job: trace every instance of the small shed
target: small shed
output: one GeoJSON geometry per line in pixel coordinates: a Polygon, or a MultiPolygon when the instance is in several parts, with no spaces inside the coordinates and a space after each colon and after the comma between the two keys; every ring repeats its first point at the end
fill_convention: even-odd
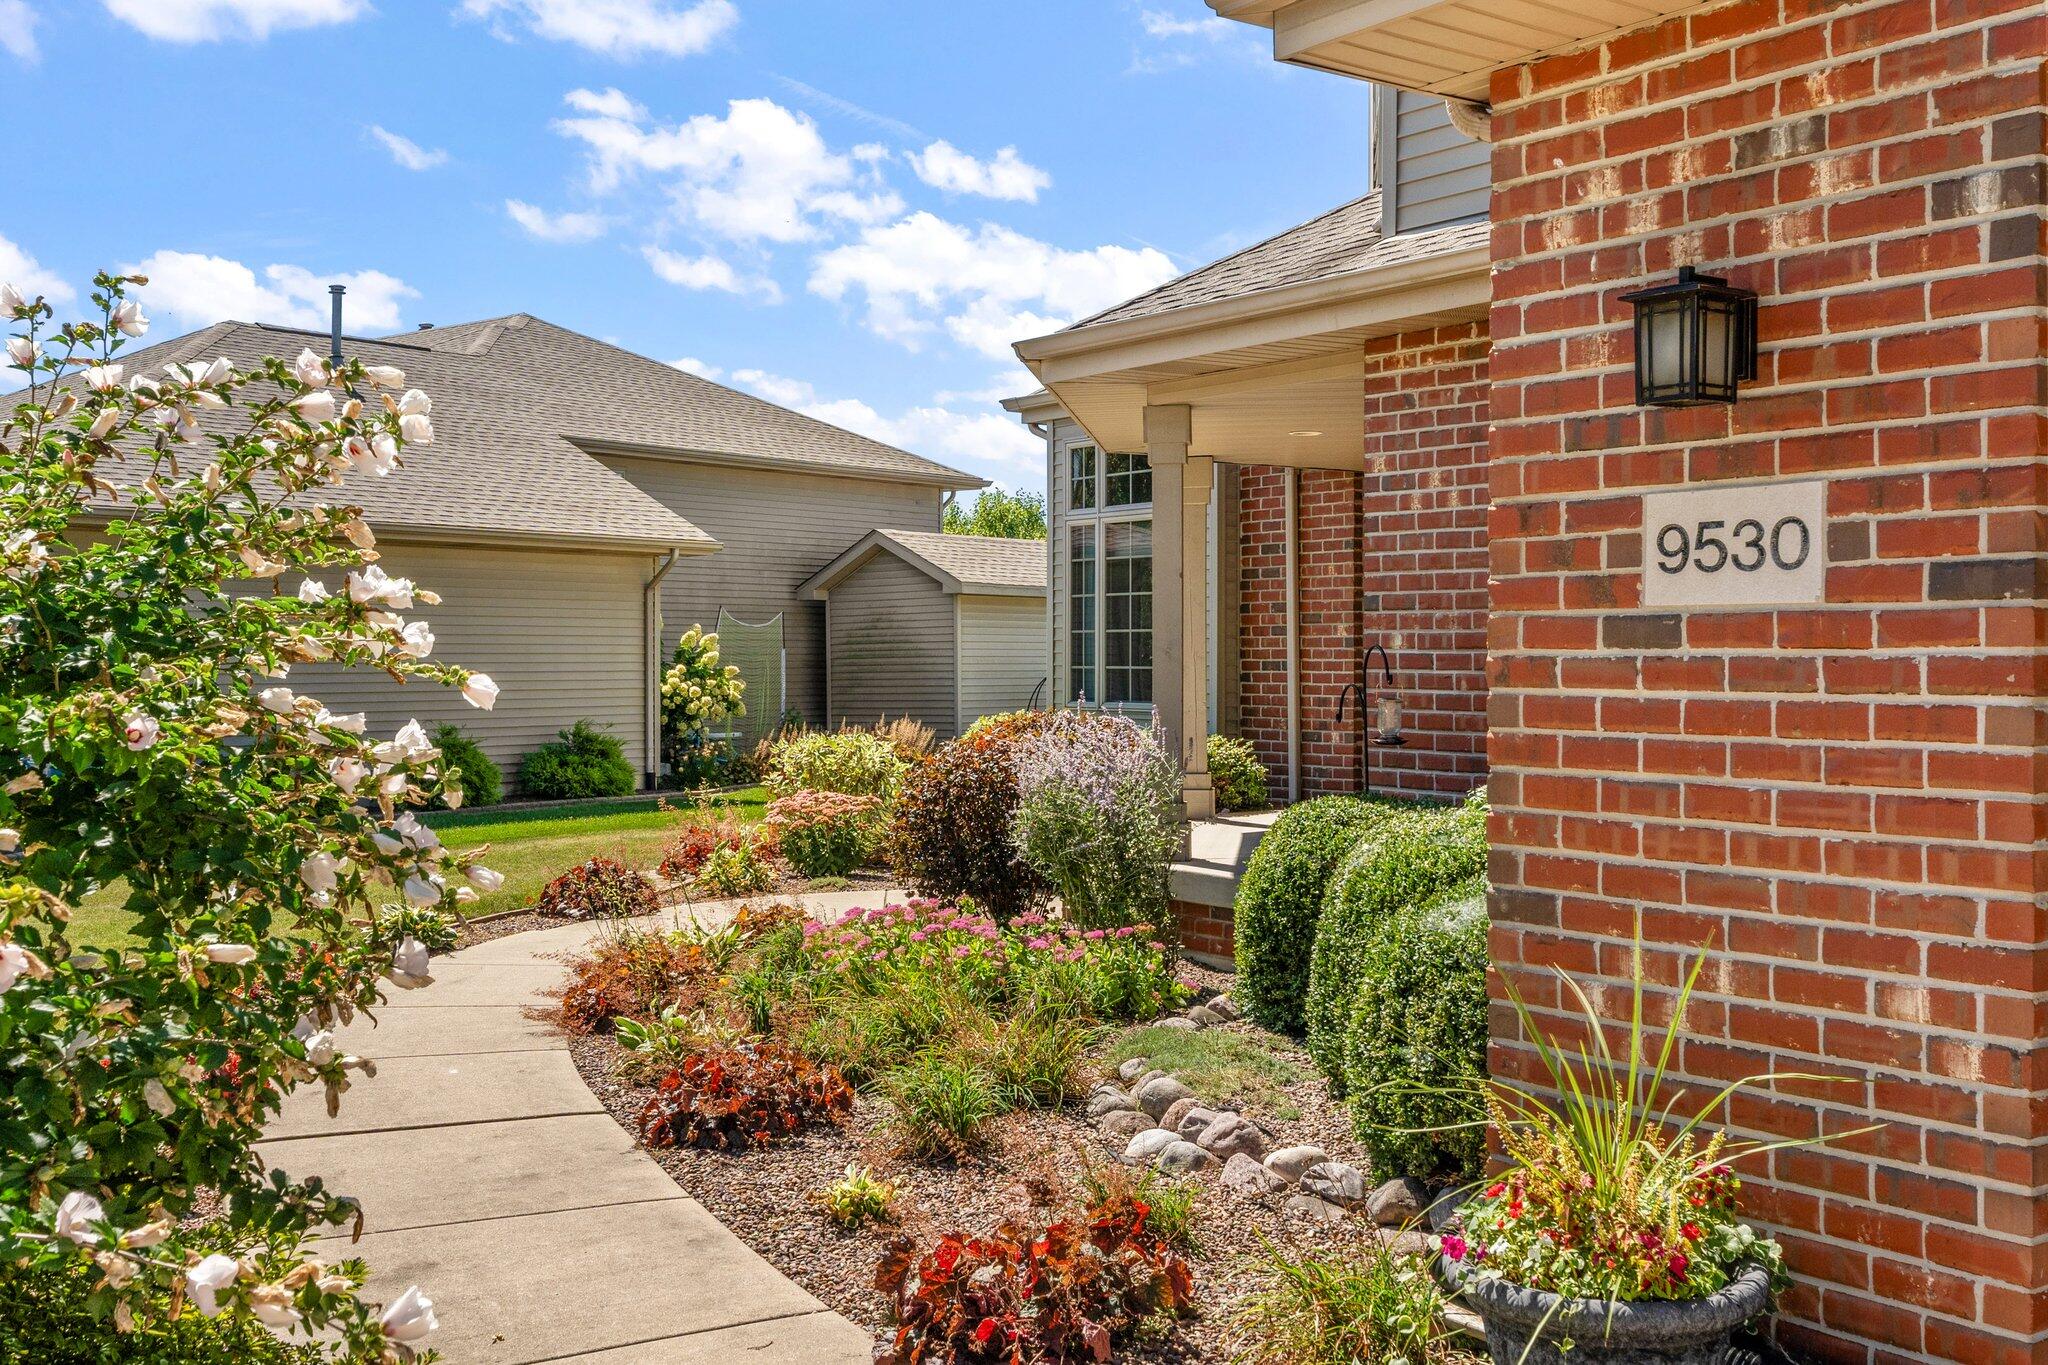
{"type": "Polygon", "coordinates": [[[810,578],[799,591],[826,604],[826,687],[829,724],[866,724],[906,716],[921,721],[943,738],[955,737],[981,716],[1024,708],[1042,698],[1050,661],[1046,541],[876,529],[862,538],[810,578]]]}

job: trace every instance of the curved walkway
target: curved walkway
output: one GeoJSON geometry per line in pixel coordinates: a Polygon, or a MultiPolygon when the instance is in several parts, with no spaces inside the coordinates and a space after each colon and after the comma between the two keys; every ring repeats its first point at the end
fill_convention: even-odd
{"type": "MultiPolygon", "coordinates": [[[[434,960],[434,985],[412,992],[392,991],[375,1027],[361,1019],[341,1037],[344,1048],[377,1059],[378,1077],[358,1080],[330,1120],[318,1087],[294,1093],[258,1148],[266,1161],[299,1177],[314,1175],[362,1201],[368,1231],[357,1245],[333,1238],[330,1260],[358,1254],[369,1261],[371,1295],[386,1298],[417,1282],[434,1301],[442,1327],[430,1342],[451,1365],[527,1365],[571,1361],[621,1365],[708,1365],[735,1360],[767,1365],[866,1365],[872,1338],[773,1269],[679,1187],[606,1112],[575,1070],[564,1037],[525,1015],[564,974],[557,955],[580,947],[598,930],[586,924],[512,935],[434,960]]],[[[809,897],[816,912],[874,899],[872,892],[809,897]]],[[[731,906],[698,906],[700,920],[731,913],[731,906]]]]}

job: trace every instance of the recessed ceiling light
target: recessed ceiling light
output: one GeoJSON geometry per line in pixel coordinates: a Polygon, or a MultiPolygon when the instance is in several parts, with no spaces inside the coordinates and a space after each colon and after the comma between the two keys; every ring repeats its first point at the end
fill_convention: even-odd
{"type": "Polygon", "coordinates": [[[1320,437],[1325,433],[1315,430],[1303,430],[1301,431],[1294,431],[1289,433],[1290,437],[1301,438],[1307,438],[1320,437]]]}

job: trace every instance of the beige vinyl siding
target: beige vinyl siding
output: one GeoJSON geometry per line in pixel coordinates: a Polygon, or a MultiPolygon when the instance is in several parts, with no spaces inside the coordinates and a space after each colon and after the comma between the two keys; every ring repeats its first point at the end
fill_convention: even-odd
{"type": "Polygon", "coordinates": [[[981,716],[1026,708],[1036,689],[1043,700],[1047,650],[1045,604],[1040,598],[1011,596],[962,596],[956,599],[959,607],[960,722],[962,729],[981,716]]]}
{"type": "Polygon", "coordinates": [[[934,579],[888,552],[878,552],[828,591],[831,644],[831,723],[870,724],[888,718],[910,715],[949,739],[955,732],[955,625],[953,600],[934,579]]]}
{"type": "Polygon", "coordinates": [[[797,597],[797,587],[864,535],[878,528],[924,531],[940,530],[942,490],[913,484],[661,459],[607,456],[603,459],[627,480],[719,541],[723,548],[712,556],[687,558],[664,580],[661,603],[665,651],[693,623],[713,629],[721,606],[743,620],[759,622],[782,612],[788,664],[788,703],[816,722],[825,709],[824,605],[797,597]]]}
{"type": "Polygon", "coordinates": [[[294,668],[289,683],[338,712],[365,711],[373,733],[388,735],[409,718],[458,724],[502,767],[510,790],[521,758],[579,719],[589,719],[620,739],[636,773],[646,770],[643,587],[654,567],[649,556],[384,542],[384,569],[440,594],[442,603],[403,614],[429,621],[437,639],[433,658],[490,674],[503,691],[493,711],[472,708],[457,692],[423,680],[402,684],[373,670],[312,665],[294,668]]]}
{"type": "Polygon", "coordinates": [[[1442,98],[1383,86],[1376,89],[1374,107],[1377,178],[1382,190],[1383,236],[1426,229],[1487,217],[1491,187],[1491,147],[1463,136],[1451,125],[1442,98]]]}

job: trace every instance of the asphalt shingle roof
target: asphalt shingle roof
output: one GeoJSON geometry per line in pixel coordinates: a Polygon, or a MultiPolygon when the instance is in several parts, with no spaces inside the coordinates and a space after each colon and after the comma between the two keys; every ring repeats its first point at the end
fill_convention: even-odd
{"type": "Polygon", "coordinates": [[[1218,302],[1276,288],[1388,266],[1487,244],[1490,226],[1485,220],[1388,238],[1381,237],[1380,193],[1376,190],[1294,228],[1178,278],[1073,325],[1069,331],[1156,315],[1195,305],[1218,302]]]}
{"type": "Polygon", "coordinates": [[[1033,588],[1044,590],[1047,584],[1047,541],[1033,540],[938,533],[885,530],[878,533],[960,582],[964,590],[1033,588]]]}

